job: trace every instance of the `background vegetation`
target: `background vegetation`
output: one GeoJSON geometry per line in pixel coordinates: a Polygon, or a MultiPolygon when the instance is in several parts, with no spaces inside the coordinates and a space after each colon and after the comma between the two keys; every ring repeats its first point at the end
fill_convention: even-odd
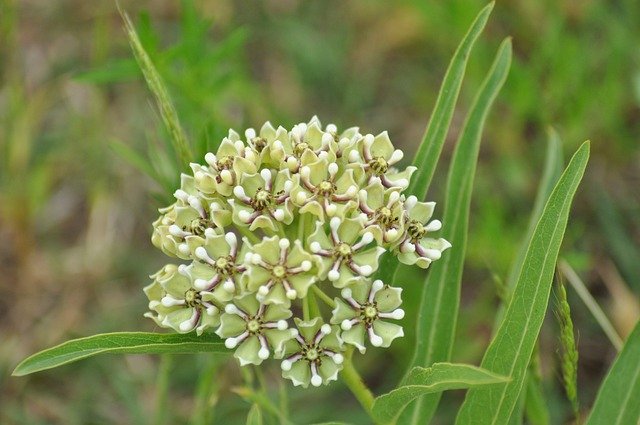
{"type": "MultiPolygon", "coordinates": [[[[237,366],[203,356],[98,358],[26,378],[8,378],[16,363],[30,353],[72,337],[117,330],[154,330],[153,322],[140,318],[147,306],[141,288],[165,259],[149,243],[150,224],[177,184],[175,165],[163,126],[130,51],[115,4],[107,1],[90,3],[68,0],[51,2],[0,0],[0,336],[0,423],[58,423],[176,423],[226,417],[229,423],[244,423],[250,404],[237,366]]],[[[473,53],[444,155],[446,163],[464,116],[502,38],[513,36],[514,58],[511,73],[487,122],[474,189],[461,313],[452,360],[479,364],[493,327],[503,285],[525,231],[542,170],[549,125],[555,128],[567,155],[585,139],[592,139],[592,159],[572,212],[562,252],[624,339],[640,316],[640,191],[640,80],[640,4],[634,1],[510,1],[499,2],[473,53]]],[[[323,121],[345,126],[356,124],[372,134],[388,128],[395,144],[412,153],[419,142],[449,59],[484,0],[420,1],[204,1],[120,2],[134,20],[143,43],[168,86],[183,125],[199,156],[231,127],[240,130],[269,120],[289,126],[317,114],[323,121]]],[[[616,350],[571,286],[566,289],[580,356],[578,376],[581,415],[586,415],[616,350]]],[[[276,364],[264,377],[274,394],[287,390],[292,421],[303,423],[340,418],[366,424],[352,396],[339,385],[300,392],[281,385],[276,364]]],[[[541,332],[539,370],[551,423],[568,423],[575,417],[563,391],[558,322],[551,310],[541,332]]],[[[389,350],[372,351],[357,364],[378,394],[395,385],[412,353],[411,332],[389,350]]],[[[446,393],[435,421],[448,424],[462,399],[462,392],[446,393]]],[[[446,169],[437,169],[429,199],[441,201],[446,169]]],[[[417,307],[418,297],[407,297],[409,312],[417,307]]]]}

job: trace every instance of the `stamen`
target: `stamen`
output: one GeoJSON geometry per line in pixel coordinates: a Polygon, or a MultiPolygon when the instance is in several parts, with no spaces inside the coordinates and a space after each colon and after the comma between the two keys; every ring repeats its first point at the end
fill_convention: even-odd
{"type": "Polygon", "coordinates": [[[383,288],[384,284],[380,279],[376,279],[372,284],[371,290],[370,290],[368,298],[369,303],[372,303],[377,292],[378,292],[383,288]]]}
{"type": "Polygon", "coordinates": [[[231,349],[235,348],[249,336],[249,332],[245,331],[243,333],[236,337],[232,337],[228,338],[225,340],[225,344],[226,348],[231,349]]]}
{"type": "Polygon", "coordinates": [[[366,231],[362,236],[360,241],[354,245],[353,246],[351,250],[356,251],[369,244],[373,241],[374,237],[373,233],[366,231]]]}
{"type": "Polygon", "coordinates": [[[165,307],[170,307],[184,305],[186,304],[186,301],[181,299],[177,299],[173,297],[170,295],[165,295],[161,300],[162,305],[165,307]]]}
{"type": "Polygon", "coordinates": [[[225,240],[228,245],[229,245],[230,249],[230,256],[234,258],[237,253],[237,237],[234,233],[230,232],[229,232],[225,234],[225,240]]]}
{"type": "Polygon", "coordinates": [[[434,220],[430,222],[424,228],[427,232],[431,232],[440,230],[442,228],[442,224],[440,220],[434,220]]]}
{"type": "Polygon", "coordinates": [[[370,325],[367,329],[369,337],[370,340],[372,345],[376,347],[380,347],[383,343],[384,342],[382,338],[380,336],[376,335],[371,326],[370,325]]]}
{"type": "Polygon", "coordinates": [[[239,316],[244,319],[247,319],[247,314],[236,306],[236,305],[232,304],[229,304],[225,305],[225,312],[228,314],[234,314],[239,316]]]}
{"type": "Polygon", "coordinates": [[[311,379],[311,384],[316,387],[318,387],[323,384],[322,383],[322,377],[318,374],[316,362],[312,362],[311,364],[310,362],[312,376],[311,379]]]}
{"type": "Polygon", "coordinates": [[[267,359],[268,358],[270,353],[269,352],[268,346],[265,336],[259,333],[258,337],[261,347],[258,352],[258,357],[263,360],[267,359]]]}
{"type": "Polygon", "coordinates": [[[209,264],[214,265],[215,263],[213,259],[208,255],[208,253],[204,247],[200,246],[196,248],[194,252],[197,258],[209,264]]]}
{"type": "Polygon", "coordinates": [[[387,318],[391,319],[400,320],[404,318],[405,314],[404,310],[399,308],[387,313],[381,312],[378,313],[378,314],[380,318],[387,318]]]}
{"type": "Polygon", "coordinates": [[[221,171],[220,172],[220,177],[222,181],[228,185],[233,185],[234,181],[232,173],[229,170],[225,169],[221,171]]]}
{"type": "Polygon", "coordinates": [[[189,195],[184,191],[180,189],[179,189],[174,192],[174,197],[179,200],[185,203],[189,203],[188,202],[189,195]]]}
{"type": "Polygon", "coordinates": [[[210,152],[206,153],[204,158],[208,165],[214,168],[214,169],[217,168],[217,159],[216,155],[210,152]]]}
{"type": "Polygon", "coordinates": [[[180,331],[186,332],[191,330],[196,327],[196,326],[199,321],[201,313],[199,309],[195,308],[193,312],[191,318],[181,323],[180,323],[179,327],[180,331]]]}
{"type": "Polygon", "coordinates": [[[403,159],[404,154],[402,150],[398,149],[396,149],[392,154],[387,162],[388,162],[389,165],[392,165],[398,162],[403,159]]]}

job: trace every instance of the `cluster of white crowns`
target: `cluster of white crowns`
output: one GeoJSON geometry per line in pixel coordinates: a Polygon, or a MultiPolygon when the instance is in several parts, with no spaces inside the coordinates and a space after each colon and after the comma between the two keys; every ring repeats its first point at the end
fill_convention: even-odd
{"type": "Polygon", "coordinates": [[[340,132],[333,123],[323,127],[315,116],[309,122],[295,125],[291,130],[265,123],[259,132],[248,128],[244,138],[231,129],[215,153],[207,153],[204,164],[191,164],[192,175],[183,174],[173,204],[160,210],[161,215],[153,224],[152,243],[168,255],[186,261],[182,264],[169,264],[152,276],[153,282],[145,288],[151,312],[147,313],[158,325],[182,333],[215,330],[242,365],[260,364],[271,356],[281,360],[282,374],[296,385],[317,386],[336,380],[349,344],[364,354],[367,342],[376,347],[388,347],[395,338],[403,336],[403,327],[390,321],[402,320],[401,290],[374,278],[382,254],[395,256],[402,263],[426,268],[451,246],[448,241],[431,235],[441,229],[441,221],[431,219],[435,204],[403,194],[416,167],[397,168],[404,154],[393,146],[386,132],[362,135],[356,127],[340,132]]]}

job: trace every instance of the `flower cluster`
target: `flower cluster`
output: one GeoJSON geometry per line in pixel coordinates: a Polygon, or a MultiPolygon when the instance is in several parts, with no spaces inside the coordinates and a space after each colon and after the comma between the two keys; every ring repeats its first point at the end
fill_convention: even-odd
{"type": "Polygon", "coordinates": [[[426,268],[451,246],[446,240],[432,236],[442,226],[439,220],[431,220],[435,204],[403,194],[416,167],[396,168],[403,157],[402,151],[393,147],[387,133],[361,135],[357,127],[340,132],[333,123],[323,127],[315,116],[310,122],[297,124],[289,131],[266,122],[258,132],[248,128],[243,137],[232,129],[215,152],[205,155],[205,164],[191,164],[192,174],[183,174],[173,204],[160,210],[161,215],[153,224],[152,243],[166,254],[190,264],[169,264],[152,276],[153,282],[145,288],[151,312],[145,314],[159,325],[181,333],[215,331],[242,365],[259,364],[270,357],[281,359],[282,374],[297,386],[320,386],[338,378],[348,344],[364,353],[368,343],[375,347],[388,347],[394,339],[403,336],[403,328],[394,322],[405,317],[401,305],[401,290],[373,278],[383,252],[395,255],[400,262],[426,268]],[[323,300],[329,307],[320,309],[317,300],[323,300]]]}

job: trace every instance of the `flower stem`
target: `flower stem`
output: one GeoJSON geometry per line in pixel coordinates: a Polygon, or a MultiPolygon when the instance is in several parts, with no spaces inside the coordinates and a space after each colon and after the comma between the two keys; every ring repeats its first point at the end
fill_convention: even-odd
{"type": "Polygon", "coordinates": [[[348,348],[345,354],[345,358],[340,376],[351,392],[352,392],[363,408],[375,423],[379,422],[373,417],[372,410],[374,399],[374,397],[372,393],[363,381],[360,375],[354,367],[352,362],[353,348],[348,348]]]}
{"type": "Polygon", "coordinates": [[[316,285],[312,285],[311,287],[315,294],[316,295],[326,304],[331,308],[335,308],[336,305],[333,299],[330,297],[316,285]]]}
{"type": "Polygon", "coordinates": [[[309,321],[310,319],[310,313],[309,298],[310,294],[308,294],[302,299],[303,307],[303,320],[305,321],[309,321]]]}

